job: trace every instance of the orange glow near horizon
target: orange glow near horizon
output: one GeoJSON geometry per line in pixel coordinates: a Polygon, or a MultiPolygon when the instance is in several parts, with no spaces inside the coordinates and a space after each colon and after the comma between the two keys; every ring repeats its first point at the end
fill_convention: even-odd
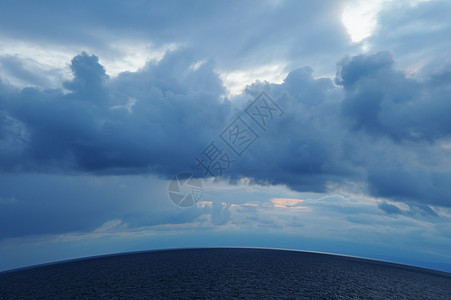
{"type": "Polygon", "coordinates": [[[300,199],[288,198],[272,198],[271,201],[273,203],[274,207],[283,208],[305,209],[308,209],[308,207],[304,206],[297,206],[305,200],[300,199]]]}

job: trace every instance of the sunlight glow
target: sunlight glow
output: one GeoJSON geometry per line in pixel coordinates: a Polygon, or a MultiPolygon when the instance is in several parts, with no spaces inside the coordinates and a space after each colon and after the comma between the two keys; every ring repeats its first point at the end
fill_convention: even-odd
{"type": "Polygon", "coordinates": [[[352,42],[356,43],[360,42],[366,38],[370,36],[376,27],[377,23],[377,14],[381,9],[383,4],[392,0],[375,0],[371,1],[359,0],[353,0],[355,1],[350,1],[343,11],[342,18],[343,25],[345,26],[351,38],[352,42]]]}
{"type": "Polygon", "coordinates": [[[243,70],[239,70],[231,72],[219,72],[222,80],[228,91],[229,95],[233,95],[232,96],[240,94],[246,87],[246,86],[251,84],[258,80],[263,81],[267,81],[273,83],[282,83],[287,74],[284,71],[286,64],[284,63],[275,63],[251,69],[243,70]]]}
{"type": "MultiPolygon", "coordinates": [[[[371,36],[377,26],[378,22],[377,18],[379,13],[385,5],[393,1],[394,0],[350,0],[343,10],[342,17],[342,22],[351,38],[353,43],[358,43],[371,36]]],[[[409,0],[402,3],[409,6],[415,6],[423,2],[428,2],[432,0],[409,0]]],[[[368,45],[364,44],[362,49],[365,53],[368,49],[368,45]]]]}

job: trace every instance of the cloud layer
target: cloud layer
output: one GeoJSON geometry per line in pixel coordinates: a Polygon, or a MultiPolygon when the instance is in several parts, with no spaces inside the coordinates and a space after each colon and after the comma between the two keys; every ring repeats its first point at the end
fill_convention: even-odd
{"type": "Polygon", "coordinates": [[[86,173],[97,174],[157,174],[168,179],[182,171],[198,172],[194,158],[213,140],[217,140],[222,130],[262,91],[267,91],[284,110],[284,115],[272,121],[267,132],[258,132],[260,137],[241,158],[235,157],[234,163],[225,175],[233,179],[247,176],[260,183],[285,184],[298,191],[323,191],[356,184],[375,196],[409,203],[449,206],[451,172],[449,154],[451,127],[449,116],[451,105],[449,101],[450,79],[448,66],[422,80],[407,77],[402,71],[395,69],[393,56],[388,52],[347,57],[339,62],[335,79],[321,78],[315,79],[311,68],[300,68],[289,73],[282,84],[275,84],[258,82],[246,88],[247,95],[224,99],[225,90],[212,62],[200,62],[192,52],[184,50],[169,53],[159,63],[150,63],[140,71],[123,73],[111,80],[96,56],[83,53],[73,58],[71,66],[74,78],[64,84],[65,90],[39,90],[35,88],[16,89],[4,83],[0,89],[1,120],[0,165],[2,172],[86,173]]]}

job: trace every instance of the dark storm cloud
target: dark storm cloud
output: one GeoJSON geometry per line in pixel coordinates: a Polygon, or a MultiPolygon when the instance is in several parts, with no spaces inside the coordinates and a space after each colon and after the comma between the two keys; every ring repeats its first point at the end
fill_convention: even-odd
{"type": "MultiPolygon", "coordinates": [[[[413,168],[408,165],[404,165],[402,170],[393,170],[391,166],[386,168],[374,169],[369,170],[368,180],[372,194],[376,196],[403,201],[415,200],[417,202],[423,202],[435,205],[450,206],[450,201],[451,189],[449,183],[451,179],[451,175],[449,169],[447,171],[437,172],[413,168]]],[[[440,160],[443,159],[439,157],[436,159],[440,160]]]]}
{"type": "Polygon", "coordinates": [[[440,142],[448,141],[451,133],[451,122],[449,116],[451,109],[450,93],[451,89],[447,66],[440,72],[421,81],[408,78],[402,72],[395,70],[392,56],[387,51],[373,55],[362,55],[345,59],[338,64],[337,83],[344,87],[345,95],[341,105],[341,112],[344,118],[343,122],[351,132],[362,132],[366,135],[374,137],[376,142],[389,138],[393,143],[391,155],[386,154],[367,167],[367,176],[370,190],[373,195],[404,201],[414,200],[439,205],[449,205],[451,192],[449,184],[451,177],[447,150],[435,153],[424,151],[424,149],[440,149],[440,142]],[[413,154],[414,160],[407,158],[413,154]]]}
{"type": "Polygon", "coordinates": [[[255,98],[261,90],[267,90],[278,102],[285,112],[284,116],[276,122],[272,122],[269,132],[263,135],[256,146],[251,148],[239,165],[240,172],[262,182],[270,182],[274,184],[286,184],[300,191],[325,191],[327,182],[340,182],[355,172],[350,169],[346,162],[339,162],[342,155],[341,141],[345,132],[339,130],[339,117],[336,112],[339,108],[341,91],[335,87],[330,79],[314,79],[311,68],[302,68],[293,71],[288,75],[283,84],[255,84],[248,88],[248,92],[255,98]],[[254,167],[258,165],[258,170],[254,167]]]}
{"type": "MultiPolygon", "coordinates": [[[[270,138],[264,138],[255,152],[251,149],[253,163],[264,162],[256,172],[252,172],[252,177],[274,183],[284,183],[300,191],[324,191],[328,184],[345,184],[350,181],[365,183],[373,196],[411,203],[418,203],[449,206],[451,191],[448,183],[451,179],[449,152],[443,144],[449,143],[451,125],[449,115],[451,108],[448,66],[421,81],[410,78],[400,71],[395,69],[392,55],[386,51],[372,55],[362,55],[346,58],[339,62],[335,82],[344,89],[337,89],[329,79],[313,79],[309,69],[301,69],[291,72],[282,85],[271,85],[257,84],[249,88],[250,92],[267,88],[287,112],[270,138]]],[[[247,158],[243,164],[252,164],[247,158]]]]}
{"type": "Polygon", "coordinates": [[[283,117],[272,122],[267,131],[231,168],[226,175],[234,180],[246,175],[259,183],[285,184],[298,191],[314,191],[323,192],[330,188],[354,183],[365,184],[372,195],[397,201],[425,205],[449,206],[451,176],[447,148],[439,146],[449,138],[450,124],[446,114],[451,108],[447,94],[450,88],[447,68],[423,81],[414,80],[395,69],[392,56],[387,52],[349,57],[339,62],[335,83],[329,78],[314,79],[312,68],[302,68],[292,71],[282,84],[256,83],[247,88],[248,101],[239,101],[241,96],[231,102],[221,97],[225,91],[212,62],[207,61],[197,69],[193,67],[200,59],[193,52],[185,50],[170,53],[157,64],[149,64],[141,71],[124,73],[114,79],[109,79],[96,57],[84,53],[74,58],[71,64],[75,79],[66,83],[67,93],[57,90],[42,91],[32,88],[15,91],[3,84],[0,93],[1,168],[3,172],[87,172],[93,174],[156,174],[168,178],[181,171],[201,172],[195,165],[194,157],[213,140],[246,105],[263,90],[267,91],[285,111],[283,117]]]}
{"type": "Polygon", "coordinates": [[[13,95],[1,94],[2,120],[2,131],[10,133],[3,141],[2,169],[31,171],[35,169],[45,171],[54,169],[83,170],[98,172],[115,170],[120,173],[123,168],[126,173],[151,171],[168,172],[176,172],[175,165],[183,166],[194,156],[195,146],[206,140],[210,130],[219,129],[230,108],[229,101],[220,101],[219,95],[225,92],[221,83],[208,62],[195,71],[189,68],[192,61],[185,62],[183,58],[188,53],[168,55],[159,65],[148,68],[139,73],[125,73],[115,80],[110,82],[103,68],[98,62],[97,57],[83,54],[73,58],[71,67],[75,78],[64,86],[71,91],[65,94],[60,90],[39,91],[33,88],[27,88],[13,95]],[[7,157],[17,157],[15,164],[7,157]]]}
{"type": "Polygon", "coordinates": [[[385,135],[397,140],[425,140],[432,141],[446,137],[451,134],[451,119],[449,115],[451,104],[449,97],[451,91],[449,71],[446,69],[422,82],[408,78],[401,72],[394,69],[394,62],[390,53],[382,52],[375,55],[362,55],[345,59],[339,63],[339,69],[336,82],[344,87],[346,94],[342,107],[344,115],[350,120],[350,127],[354,130],[365,130],[368,134],[385,135]]]}

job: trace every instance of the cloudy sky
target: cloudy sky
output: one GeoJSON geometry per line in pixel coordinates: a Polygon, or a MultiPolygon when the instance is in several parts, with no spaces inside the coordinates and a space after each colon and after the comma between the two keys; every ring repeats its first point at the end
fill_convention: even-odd
{"type": "MultiPolygon", "coordinates": [[[[34,264],[93,255],[151,249],[210,246],[244,246],[300,249],[368,257],[451,271],[451,39],[451,1],[330,0],[314,1],[267,0],[263,1],[192,1],[0,1],[0,271],[34,264]],[[204,189],[196,205],[181,208],[172,202],[167,192],[172,178],[181,172],[197,175],[204,189]]],[[[192,193],[188,182],[182,186],[181,195],[192,193]]]]}

